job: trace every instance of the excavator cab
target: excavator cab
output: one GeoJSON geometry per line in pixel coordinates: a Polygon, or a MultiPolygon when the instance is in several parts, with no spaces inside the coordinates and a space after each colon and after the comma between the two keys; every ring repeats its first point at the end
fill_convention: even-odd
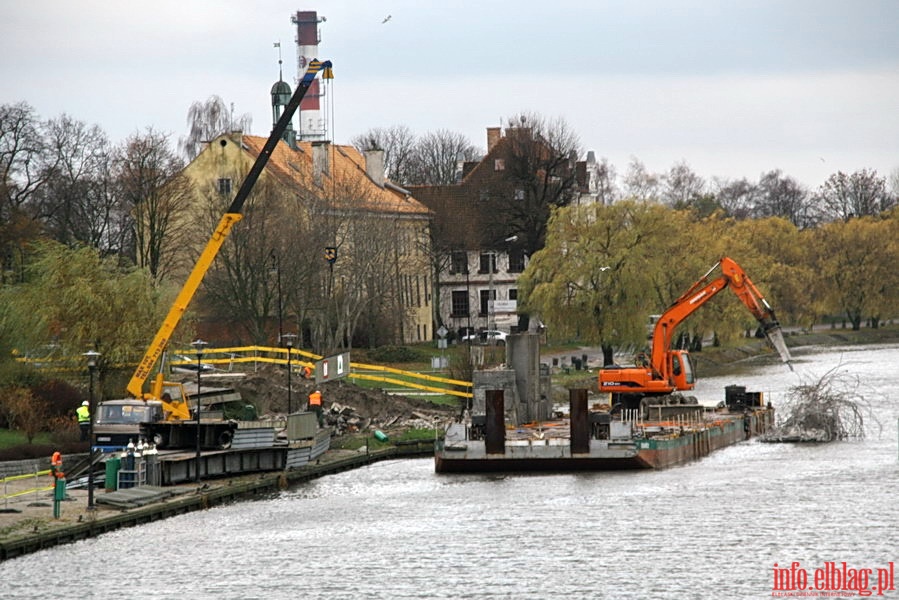
{"type": "Polygon", "coordinates": [[[675,389],[680,390],[690,390],[694,388],[695,384],[695,372],[690,355],[686,350],[678,350],[670,352],[669,358],[671,362],[670,369],[675,389]]]}

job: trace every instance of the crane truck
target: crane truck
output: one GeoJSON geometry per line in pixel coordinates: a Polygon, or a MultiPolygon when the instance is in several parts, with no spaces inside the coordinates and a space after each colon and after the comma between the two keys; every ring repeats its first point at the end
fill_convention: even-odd
{"type": "Polygon", "coordinates": [[[687,318],[725,288],[730,288],[757,319],[766,338],[780,356],[784,363],[789,365],[791,358],[785,343],[780,325],[774,311],[739,265],[732,259],[724,257],[686,291],[656,320],[651,337],[651,348],[649,354],[639,353],[634,367],[607,366],[600,370],[598,379],[599,391],[612,394],[612,404],[631,409],[640,408],[643,398],[649,398],[659,401],[659,397],[693,389],[695,385],[695,370],[688,351],[672,349],[675,329],[687,318]],[[721,270],[717,277],[712,277],[716,270],[721,270]]]}
{"type": "MultiPolygon", "coordinates": [[[[130,398],[122,400],[112,400],[100,403],[94,426],[95,438],[93,442],[96,447],[111,449],[124,447],[130,441],[137,442],[140,435],[146,434],[161,447],[178,447],[184,441],[196,439],[197,414],[200,410],[200,398],[189,398],[182,384],[164,381],[165,352],[172,335],[205,275],[233,227],[242,217],[241,210],[306,93],[319,73],[324,80],[333,78],[331,61],[314,59],[309,64],[294,93],[275,124],[267,141],[195,264],[191,272],[133,374],[127,387],[130,398]],[[148,391],[144,391],[144,386],[157,362],[161,365],[148,391]]],[[[200,424],[200,437],[204,447],[228,447],[234,424],[223,420],[208,420],[200,424]]]]}

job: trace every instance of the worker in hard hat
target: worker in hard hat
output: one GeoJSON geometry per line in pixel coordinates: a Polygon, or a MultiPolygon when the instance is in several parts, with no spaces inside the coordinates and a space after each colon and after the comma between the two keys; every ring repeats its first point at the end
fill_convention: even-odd
{"type": "Polygon", "coordinates": [[[87,441],[88,439],[91,415],[90,414],[89,403],[86,399],[76,410],[77,419],[81,434],[81,441],[87,441]]]}
{"type": "Polygon", "coordinates": [[[319,427],[323,427],[322,396],[320,390],[316,390],[309,394],[307,408],[310,411],[315,412],[318,421],[319,427]]]}

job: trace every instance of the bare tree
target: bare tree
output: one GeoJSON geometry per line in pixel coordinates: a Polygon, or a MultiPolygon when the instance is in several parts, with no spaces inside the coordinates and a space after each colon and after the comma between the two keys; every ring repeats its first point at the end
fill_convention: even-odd
{"type": "Polygon", "coordinates": [[[181,172],[182,162],[168,147],[168,136],[149,128],[142,134],[134,134],[127,139],[117,153],[115,170],[118,194],[131,220],[130,227],[135,264],[149,271],[154,280],[158,281],[165,278],[174,268],[175,248],[180,244],[187,224],[177,218],[190,203],[192,196],[191,184],[181,172]]]}
{"type": "Polygon", "coordinates": [[[350,143],[361,152],[372,150],[383,150],[387,179],[402,184],[410,184],[414,179],[413,174],[416,169],[416,139],[414,134],[407,126],[400,125],[387,128],[373,128],[353,138],[350,143]]]}
{"type": "Polygon", "coordinates": [[[414,148],[415,159],[414,163],[415,167],[403,183],[413,185],[449,185],[457,182],[457,176],[460,170],[459,166],[461,162],[476,160],[479,152],[464,135],[440,129],[434,132],[429,132],[420,138],[414,148]]]}
{"type": "Polygon", "coordinates": [[[773,217],[783,217],[789,219],[796,227],[803,228],[814,225],[815,218],[813,214],[811,201],[808,191],[794,179],[783,175],[780,170],[773,170],[761,176],[758,186],[758,194],[754,210],[753,216],[757,218],[773,217]]]}
{"type": "Polygon", "coordinates": [[[498,240],[517,235],[517,245],[529,256],[544,246],[547,223],[552,209],[569,205],[577,195],[576,161],[580,151],[578,137],[563,119],[547,119],[542,116],[524,113],[510,120],[503,139],[505,155],[497,158],[501,163],[494,162],[493,169],[505,171],[503,177],[498,177],[486,192],[485,205],[497,217],[486,223],[483,247],[494,248],[498,240]]]}
{"type": "Polygon", "coordinates": [[[32,107],[23,101],[14,105],[0,105],[0,222],[10,219],[10,211],[20,208],[43,183],[47,170],[45,162],[46,150],[42,125],[37,118],[32,107]]]}
{"type": "Polygon", "coordinates": [[[821,211],[823,220],[847,220],[854,217],[869,216],[876,216],[896,205],[896,196],[888,192],[885,178],[878,177],[876,171],[863,169],[848,175],[840,171],[831,175],[818,191],[816,198],[821,211]]]}
{"type": "Polygon", "coordinates": [[[252,125],[252,116],[248,112],[235,118],[233,102],[229,106],[219,95],[212,95],[204,102],[196,101],[189,108],[187,118],[189,129],[188,135],[180,139],[179,146],[186,160],[190,161],[198,155],[204,144],[222,134],[237,131],[249,132],[252,125]]]}
{"type": "Polygon", "coordinates": [[[705,180],[690,169],[686,162],[681,162],[674,165],[662,179],[662,198],[665,203],[674,208],[679,209],[691,207],[702,199],[706,192],[706,185],[705,180]]]}
{"type": "Polygon", "coordinates": [[[658,201],[660,195],[661,177],[656,174],[650,173],[642,162],[636,158],[632,158],[623,180],[624,196],[631,199],[642,201],[658,201]]]}
{"type": "Polygon", "coordinates": [[[597,180],[597,199],[601,204],[610,205],[620,197],[620,192],[616,183],[617,177],[616,167],[609,162],[607,158],[603,157],[598,166],[598,170],[599,176],[597,180]]]}
{"type": "Polygon", "coordinates": [[[757,202],[758,187],[744,178],[737,180],[715,179],[713,181],[714,194],[718,203],[728,216],[741,220],[750,218],[757,202]]]}
{"type": "Polygon", "coordinates": [[[36,193],[32,211],[45,225],[47,230],[56,240],[66,244],[81,243],[106,251],[118,251],[111,241],[117,237],[112,232],[112,214],[115,208],[115,199],[111,189],[110,168],[112,148],[106,135],[97,125],[91,126],[63,114],[59,118],[50,120],[46,126],[46,138],[47,152],[55,157],[44,176],[46,184],[36,193]]]}
{"type": "Polygon", "coordinates": [[[0,105],[0,263],[0,271],[3,281],[21,281],[24,277],[25,257],[27,242],[41,233],[41,224],[35,220],[30,212],[28,204],[44,183],[48,169],[52,164],[52,156],[47,154],[44,142],[43,124],[39,122],[32,107],[24,102],[0,105]]]}
{"type": "MultiPolygon", "coordinates": [[[[235,225],[203,282],[204,300],[213,314],[221,315],[223,319],[240,323],[249,338],[249,343],[260,344],[269,342],[269,321],[276,312],[280,300],[286,305],[290,302],[279,298],[273,269],[283,269],[284,291],[289,295],[296,282],[292,275],[293,247],[307,244],[291,244],[288,240],[303,239],[295,236],[295,223],[285,210],[285,200],[266,181],[259,181],[243,207],[241,221],[235,225]]],[[[200,239],[207,239],[225,211],[230,198],[224,198],[210,187],[202,193],[206,215],[202,220],[204,232],[200,239]]]]}

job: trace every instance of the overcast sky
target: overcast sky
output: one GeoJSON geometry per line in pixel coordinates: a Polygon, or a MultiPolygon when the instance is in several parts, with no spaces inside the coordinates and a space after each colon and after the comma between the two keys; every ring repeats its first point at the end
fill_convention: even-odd
{"type": "Polygon", "coordinates": [[[761,174],[777,168],[814,190],[833,172],[873,169],[886,178],[899,167],[899,0],[593,0],[589,1],[323,0],[306,4],[282,0],[156,0],[147,3],[99,0],[0,0],[0,104],[28,101],[44,119],[66,114],[104,129],[115,143],[149,126],[178,138],[187,133],[186,116],[190,104],[216,94],[253,118],[253,134],[266,136],[272,127],[269,90],[278,77],[276,41],[282,44],[285,78],[294,88],[296,67],[294,12],[313,9],[328,20],[320,25],[320,57],[334,61],[332,138],[341,144],[370,128],[408,125],[416,134],[442,129],[465,134],[477,147],[486,147],[486,129],[524,111],[565,120],[579,135],[582,147],[610,160],[621,174],[635,157],[653,172],[663,172],[682,161],[703,177],[758,179],[761,174]]]}

